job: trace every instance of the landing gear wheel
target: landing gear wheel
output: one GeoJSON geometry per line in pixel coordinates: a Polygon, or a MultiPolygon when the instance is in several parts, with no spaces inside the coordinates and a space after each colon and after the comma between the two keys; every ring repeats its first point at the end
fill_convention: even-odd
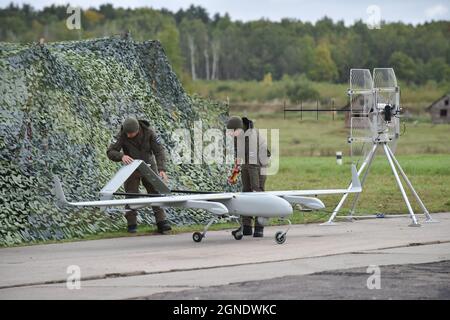
{"type": "Polygon", "coordinates": [[[233,235],[235,239],[236,240],[240,240],[244,237],[243,236],[242,232],[235,232],[237,233],[233,233],[233,235]]]}
{"type": "Polygon", "coordinates": [[[283,244],[286,240],[286,234],[284,232],[280,231],[278,231],[275,235],[275,240],[277,244],[283,244]]]}
{"type": "Polygon", "coordinates": [[[192,237],[194,242],[201,242],[201,241],[203,237],[202,233],[198,232],[194,232],[192,237]]]}

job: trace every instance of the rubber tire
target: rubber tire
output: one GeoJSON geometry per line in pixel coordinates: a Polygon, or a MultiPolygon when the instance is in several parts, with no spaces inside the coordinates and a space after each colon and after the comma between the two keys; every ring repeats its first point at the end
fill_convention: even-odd
{"type": "Polygon", "coordinates": [[[236,240],[240,240],[244,237],[243,236],[242,232],[237,232],[233,234],[233,235],[235,239],[236,240]]]}
{"type": "Polygon", "coordinates": [[[277,244],[283,244],[286,240],[287,237],[286,236],[283,231],[278,231],[275,235],[275,240],[277,244]]]}
{"type": "Polygon", "coordinates": [[[198,243],[202,241],[203,235],[199,232],[194,232],[192,237],[194,242],[197,242],[198,243]]]}

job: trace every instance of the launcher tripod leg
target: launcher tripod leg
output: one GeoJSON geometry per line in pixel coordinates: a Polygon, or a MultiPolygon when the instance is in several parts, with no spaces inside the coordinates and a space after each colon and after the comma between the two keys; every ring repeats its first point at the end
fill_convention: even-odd
{"type": "MultiPolygon", "coordinates": [[[[361,181],[361,186],[363,187],[371,166],[374,158],[375,158],[376,152],[378,149],[379,144],[375,144],[368,160],[367,167],[364,173],[363,177],[361,181]]],[[[350,219],[353,219],[353,215],[355,211],[357,203],[359,199],[361,193],[357,193],[354,198],[352,204],[350,212],[350,219]]]]}
{"type": "Polygon", "coordinates": [[[386,143],[384,143],[383,146],[385,153],[390,165],[398,185],[408,209],[412,222],[409,226],[415,227],[419,227],[420,225],[417,220],[410,203],[402,184],[402,183],[395,167],[395,165],[390,153],[388,147],[386,143]]]}
{"type": "MultiPolygon", "coordinates": [[[[319,225],[326,226],[331,226],[336,224],[333,221],[340,210],[341,208],[348,196],[348,192],[342,196],[342,197],[340,201],[336,207],[333,211],[332,214],[327,222],[321,224],[319,225]]],[[[375,156],[375,152],[377,148],[377,144],[374,144],[374,145],[370,152],[361,165],[361,166],[358,171],[358,176],[360,176],[363,171],[368,164],[372,161],[371,159],[375,156]]],[[[352,185],[351,182],[348,188],[349,190],[352,186],[352,185]]]]}
{"type": "Polygon", "coordinates": [[[390,155],[390,156],[397,167],[401,175],[411,191],[414,196],[421,207],[426,217],[425,223],[439,222],[437,220],[433,220],[430,214],[424,204],[415,190],[412,184],[401,167],[398,161],[395,157],[392,151],[389,147],[390,146],[386,146],[387,149],[390,155]]]}

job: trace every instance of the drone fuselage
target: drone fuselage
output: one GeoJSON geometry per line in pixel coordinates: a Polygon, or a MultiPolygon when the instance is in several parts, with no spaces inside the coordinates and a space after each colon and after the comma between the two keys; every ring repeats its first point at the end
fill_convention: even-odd
{"type": "Polygon", "coordinates": [[[249,193],[247,194],[236,194],[232,199],[224,200],[217,200],[227,207],[229,214],[243,216],[255,216],[268,218],[277,217],[283,218],[292,214],[293,210],[291,205],[288,201],[276,196],[268,194],[260,194],[262,193],[254,194],[249,193]]]}

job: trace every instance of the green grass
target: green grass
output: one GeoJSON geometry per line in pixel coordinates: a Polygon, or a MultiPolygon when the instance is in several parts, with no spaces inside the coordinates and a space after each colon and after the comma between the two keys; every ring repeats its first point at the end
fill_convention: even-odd
{"type": "MultiPolygon", "coordinates": [[[[319,121],[315,120],[315,115],[305,115],[301,121],[299,113],[288,113],[286,119],[283,118],[283,112],[273,113],[263,113],[245,112],[245,109],[232,114],[241,116],[246,113],[255,122],[255,126],[259,128],[272,129],[279,129],[280,143],[280,157],[328,156],[334,156],[337,151],[343,151],[345,156],[350,155],[350,148],[346,138],[349,136],[349,128],[345,128],[343,117],[340,117],[336,120],[332,121],[330,115],[320,115],[319,121]]],[[[400,138],[396,153],[401,155],[412,154],[441,154],[450,153],[450,125],[434,125],[429,122],[418,122],[411,123],[405,123],[403,134],[400,138]]]]}
{"type": "MultiPolygon", "coordinates": [[[[349,160],[341,166],[337,165],[334,157],[285,157],[281,159],[278,175],[267,178],[267,189],[272,190],[340,188],[346,188],[351,178],[349,160]]],[[[398,156],[398,160],[430,212],[450,211],[450,155],[410,155],[398,156]]],[[[381,152],[374,161],[359,201],[359,213],[367,214],[386,213],[408,213],[386,158],[381,152]]],[[[331,212],[340,199],[340,196],[326,196],[321,198],[327,206],[326,212],[331,212]]],[[[420,213],[420,207],[412,200],[414,210],[420,213]]],[[[344,212],[348,205],[352,201],[347,201],[344,212]]],[[[408,196],[413,199],[409,191],[408,196]]]]}

